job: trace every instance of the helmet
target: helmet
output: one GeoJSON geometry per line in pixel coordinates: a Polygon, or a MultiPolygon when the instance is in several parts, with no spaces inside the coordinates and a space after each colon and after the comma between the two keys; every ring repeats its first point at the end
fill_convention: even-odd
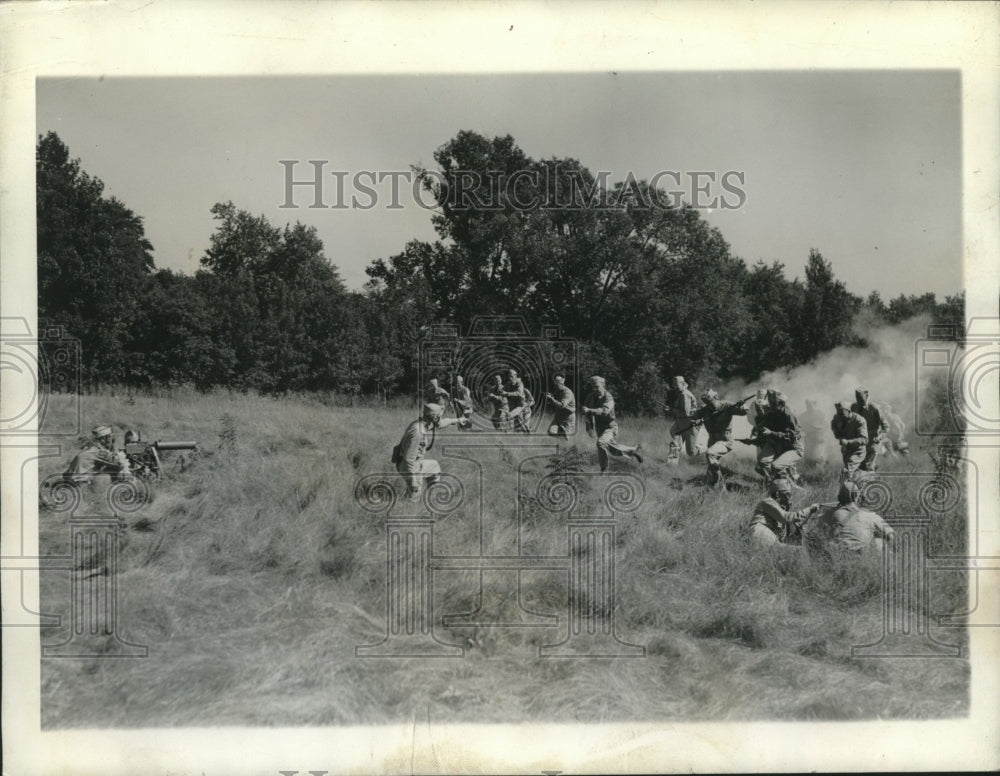
{"type": "Polygon", "coordinates": [[[99,425],[92,430],[92,436],[96,439],[112,436],[113,432],[112,427],[108,425],[99,425]]]}
{"type": "Polygon", "coordinates": [[[430,419],[435,417],[440,418],[443,411],[441,405],[434,403],[426,403],[423,408],[423,419],[430,419]]]}
{"type": "Polygon", "coordinates": [[[791,484],[789,480],[785,478],[777,478],[771,482],[770,489],[771,495],[775,496],[779,494],[791,494],[791,484]]]}
{"type": "Polygon", "coordinates": [[[712,403],[717,402],[719,398],[718,394],[715,390],[711,389],[707,389],[701,396],[702,401],[707,403],[711,402],[712,403]]]}

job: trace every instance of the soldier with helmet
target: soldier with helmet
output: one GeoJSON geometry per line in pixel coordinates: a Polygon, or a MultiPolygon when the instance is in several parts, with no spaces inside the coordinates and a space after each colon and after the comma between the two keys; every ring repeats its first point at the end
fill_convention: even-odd
{"type": "Polygon", "coordinates": [[[86,443],[70,463],[64,477],[74,482],[90,482],[94,475],[106,474],[118,479],[130,479],[132,475],[128,461],[124,453],[116,450],[112,426],[104,424],[96,427],[92,430],[91,440],[86,443]]]}
{"type": "Polygon", "coordinates": [[[856,401],[851,405],[851,411],[858,414],[865,419],[867,426],[867,435],[866,454],[864,459],[858,467],[861,471],[872,472],[877,470],[876,460],[881,447],[884,435],[888,432],[889,428],[880,408],[869,400],[869,391],[863,387],[858,387],[855,392],[856,401]]]}
{"type": "Polygon", "coordinates": [[[841,482],[852,480],[859,467],[865,460],[868,442],[868,430],[866,420],[851,409],[846,402],[836,402],[835,407],[836,413],[831,421],[831,430],[840,445],[843,462],[843,468],[841,476],[841,482]]]}
{"type": "Polygon", "coordinates": [[[721,401],[716,390],[708,389],[702,394],[701,399],[704,406],[694,413],[693,425],[703,424],[708,434],[706,454],[707,469],[706,480],[710,486],[719,486],[723,484],[721,473],[721,458],[733,450],[732,420],[735,415],[747,415],[747,410],[743,405],[750,397],[736,403],[721,401]]]}
{"type": "Polygon", "coordinates": [[[467,425],[472,422],[467,418],[443,418],[444,409],[440,404],[429,403],[424,405],[421,417],[408,425],[399,443],[394,450],[392,462],[396,465],[398,472],[403,475],[407,486],[407,495],[412,500],[418,500],[424,482],[430,485],[438,481],[442,472],[439,462],[425,458],[425,454],[433,447],[436,430],[453,425],[467,425]]]}
{"type": "Polygon", "coordinates": [[[614,398],[606,388],[604,377],[594,376],[590,378],[592,389],[586,398],[582,410],[585,417],[587,431],[596,435],[598,460],[601,473],[607,471],[610,456],[620,457],[629,455],[641,464],[644,460],[640,452],[641,445],[630,446],[619,443],[617,437],[619,429],[616,419],[614,398]]]}
{"type": "Polygon", "coordinates": [[[791,410],[784,393],[772,388],[767,390],[767,404],[763,412],[756,420],[756,437],[760,442],[757,453],[757,471],[768,480],[783,477],[790,479],[793,485],[797,484],[798,476],[795,465],[802,457],[804,450],[802,435],[797,418],[791,410]]]}
{"type": "Polygon", "coordinates": [[[771,547],[780,544],[801,544],[802,526],[822,508],[817,503],[800,510],[791,510],[791,495],[792,485],[788,479],[782,477],[773,480],[770,484],[770,497],[756,503],[749,525],[751,544],[759,548],[771,547]]]}
{"type": "Polygon", "coordinates": [[[855,481],[842,482],[838,495],[838,505],[832,509],[827,509],[818,521],[819,534],[826,542],[827,548],[849,553],[864,553],[872,550],[881,551],[885,544],[893,542],[895,533],[891,526],[879,515],[869,510],[865,510],[856,503],[859,490],[855,481]]]}

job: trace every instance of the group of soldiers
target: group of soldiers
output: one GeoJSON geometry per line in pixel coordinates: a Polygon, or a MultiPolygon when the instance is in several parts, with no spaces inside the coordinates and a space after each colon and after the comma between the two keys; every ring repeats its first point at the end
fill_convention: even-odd
{"type": "MultiPolygon", "coordinates": [[[[804,459],[825,460],[825,434],[821,434],[820,413],[814,401],[807,401],[804,430],[783,392],[775,388],[760,388],[753,394],[733,402],[722,400],[714,389],[703,391],[700,405],[682,375],[672,380],[672,396],[664,408],[672,420],[667,464],[678,465],[682,451],[689,457],[706,456],[706,484],[720,489],[724,484],[722,461],[737,442],[756,446],[756,472],[761,475],[770,495],[756,505],[750,524],[751,539],[756,545],[799,544],[802,526],[813,518],[831,543],[853,550],[891,540],[893,530],[879,516],[860,508],[856,502],[861,477],[876,470],[879,453],[906,454],[905,426],[887,405],[880,406],[871,401],[869,390],[859,386],[853,403],[837,402],[829,427],[841,450],[843,462],[837,503],[790,510],[792,491],[801,487],[797,464],[804,459]],[[735,416],[746,416],[751,429],[748,437],[735,439],[732,428],[735,416]],[[699,432],[704,427],[708,442],[702,447],[699,432]]],[[[422,417],[409,424],[392,457],[397,469],[405,477],[409,498],[418,499],[423,483],[432,484],[441,477],[440,465],[424,456],[433,447],[436,430],[453,425],[468,431],[475,406],[471,392],[460,375],[455,378],[454,397],[433,378],[425,391],[422,417]],[[455,417],[444,417],[449,403],[454,407],[455,417]]],[[[544,394],[554,411],[547,434],[568,439],[576,433],[577,410],[583,415],[587,432],[595,439],[600,472],[607,471],[612,456],[643,462],[640,442],[631,446],[620,441],[614,399],[601,376],[590,377],[588,393],[580,408],[563,375],[555,375],[551,392],[544,394]]],[[[484,396],[490,420],[496,431],[527,433],[536,401],[514,369],[495,375],[484,396]]]]}

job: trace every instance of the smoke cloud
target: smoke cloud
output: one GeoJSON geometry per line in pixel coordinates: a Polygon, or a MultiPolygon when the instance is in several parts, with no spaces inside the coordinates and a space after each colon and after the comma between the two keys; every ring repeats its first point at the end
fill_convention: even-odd
{"type": "MultiPolygon", "coordinates": [[[[762,387],[774,387],[785,394],[793,411],[801,420],[806,411],[806,399],[815,401],[827,427],[834,414],[834,405],[836,401],[854,402],[854,390],[861,385],[870,390],[870,400],[881,406],[891,405],[893,412],[901,417],[909,428],[913,423],[916,380],[922,378],[915,370],[916,343],[926,337],[930,316],[917,316],[894,326],[876,325],[862,319],[855,320],[855,332],[868,343],[863,347],[839,347],[802,366],[769,372],[752,384],[736,381],[728,383],[719,393],[728,400],[737,400],[762,387]]],[[[749,425],[744,417],[736,417],[733,424],[734,436],[741,437],[749,434],[749,425]]],[[[751,454],[750,449],[738,444],[744,454],[751,454]]]]}

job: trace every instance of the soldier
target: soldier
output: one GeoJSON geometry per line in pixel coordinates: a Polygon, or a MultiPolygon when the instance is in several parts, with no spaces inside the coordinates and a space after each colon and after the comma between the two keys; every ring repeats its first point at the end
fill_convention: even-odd
{"type": "Polygon", "coordinates": [[[747,415],[747,410],[743,405],[750,397],[736,403],[721,401],[716,391],[710,389],[705,391],[701,398],[704,406],[694,413],[694,425],[703,424],[708,434],[708,438],[706,454],[707,468],[706,482],[711,486],[720,486],[724,485],[721,473],[721,458],[733,450],[732,418],[737,415],[747,415]]]}
{"type": "Polygon", "coordinates": [[[448,391],[439,386],[439,382],[437,378],[431,378],[428,386],[424,393],[424,404],[441,404],[446,406],[451,397],[448,391]]]}
{"type": "Polygon", "coordinates": [[[797,419],[789,407],[785,395],[772,388],[766,391],[767,403],[762,414],[757,418],[756,435],[760,442],[758,446],[756,471],[769,480],[785,476],[796,485],[799,478],[796,469],[796,462],[801,459],[804,450],[801,431],[797,419]]]}
{"type": "Polygon", "coordinates": [[[91,440],[85,444],[70,463],[63,477],[74,482],[91,482],[93,475],[107,474],[118,480],[131,479],[132,475],[128,461],[123,451],[116,451],[112,427],[108,425],[101,425],[93,428],[91,440]]]}
{"type": "Polygon", "coordinates": [[[888,426],[878,406],[869,401],[869,391],[863,387],[858,387],[855,392],[856,401],[851,406],[851,410],[864,418],[867,424],[867,446],[865,458],[859,467],[862,471],[873,472],[877,469],[876,461],[884,435],[888,430],[888,426]]]}
{"type": "Polygon", "coordinates": [[[506,432],[509,427],[509,406],[507,398],[504,392],[504,387],[501,375],[497,374],[494,379],[494,384],[490,387],[487,398],[492,408],[491,420],[495,429],[506,432]]]}
{"type": "Polygon", "coordinates": [[[585,400],[582,410],[585,417],[588,434],[592,431],[596,433],[598,460],[601,472],[606,471],[609,463],[609,454],[618,457],[627,455],[632,457],[640,464],[644,461],[640,453],[641,445],[631,446],[623,445],[617,442],[618,426],[615,416],[613,396],[606,390],[604,378],[594,375],[591,379],[592,390],[585,400]]]}
{"type": "Polygon", "coordinates": [[[755,438],[756,432],[757,420],[762,416],[767,404],[767,388],[757,388],[756,395],[753,401],[751,401],[747,409],[747,419],[751,429],[750,436],[755,438]]]}
{"type": "Polygon", "coordinates": [[[514,369],[509,369],[507,381],[503,389],[509,405],[509,419],[513,424],[514,430],[529,433],[528,422],[530,418],[533,401],[533,397],[528,401],[530,394],[514,369]]]}
{"type": "Polygon", "coordinates": [[[442,417],[443,406],[432,403],[424,404],[421,418],[410,423],[407,427],[397,447],[393,452],[393,460],[399,473],[403,475],[407,485],[407,495],[412,500],[419,499],[423,481],[430,485],[440,480],[441,470],[438,461],[425,459],[425,453],[433,447],[436,430],[456,424],[467,425],[471,422],[468,418],[455,419],[442,417]],[[428,444],[428,434],[431,438],[428,444]]]}
{"type": "Polygon", "coordinates": [[[888,404],[883,405],[885,419],[889,427],[888,438],[888,442],[885,449],[888,455],[893,455],[897,453],[903,455],[909,455],[909,445],[905,440],[905,425],[902,419],[898,414],[894,413],[892,406],[888,404]]]}
{"type": "Polygon", "coordinates": [[[804,509],[794,511],[790,511],[791,493],[791,482],[784,478],[776,478],[770,484],[770,498],[764,499],[756,504],[749,524],[751,544],[759,548],[769,547],[780,544],[801,544],[802,526],[821,509],[819,505],[814,504],[804,509]]]}
{"type": "Polygon", "coordinates": [[[553,380],[555,387],[555,395],[547,392],[546,397],[556,408],[548,433],[551,436],[559,436],[567,438],[575,433],[576,415],[575,396],[571,389],[565,385],[565,378],[561,375],[556,375],[553,380]]]}
{"type": "Polygon", "coordinates": [[[818,463],[825,463],[827,459],[827,448],[825,430],[826,426],[823,414],[819,410],[815,400],[806,399],[806,411],[801,417],[804,436],[804,456],[806,460],[818,463]]]}
{"type": "Polygon", "coordinates": [[[840,444],[843,462],[843,468],[841,476],[841,482],[845,482],[853,479],[858,468],[864,462],[867,450],[868,438],[867,424],[864,418],[852,411],[845,402],[836,402],[835,407],[836,413],[831,421],[830,426],[834,436],[840,444]]]}
{"type": "Polygon", "coordinates": [[[671,414],[674,420],[670,430],[671,437],[667,463],[671,465],[678,465],[679,457],[682,441],[688,457],[700,454],[700,448],[697,441],[697,427],[693,422],[698,409],[696,399],[689,389],[683,376],[675,376],[673,380],[674,384],[674,394],[670,407],[671,414]]]}
{"type": "MultiPolygon", "coordinates": [[[[457,419],[467,418],[471,418],[473,407],[471,392],[469,388],[464,384],[464,380],[462,376],[456,376],[456,382],[455,395],[453,401],[457,419]]],[[[467,426],[463,425],[459,425],[460,430],[466,430],[467,426]]]]}
{"type": "Polygon", "coordinates": [[[893,541],[894,531],[882,517],[873,512],[861,508],[856,502],[858,487],[852,480],[841,484],[838,496],[838,506],[834,509],[827,509],[819,519],[820,534],[829,548],[852,553],[862,553],[873,549],[881,551],[885,544],[893,541]]]}

